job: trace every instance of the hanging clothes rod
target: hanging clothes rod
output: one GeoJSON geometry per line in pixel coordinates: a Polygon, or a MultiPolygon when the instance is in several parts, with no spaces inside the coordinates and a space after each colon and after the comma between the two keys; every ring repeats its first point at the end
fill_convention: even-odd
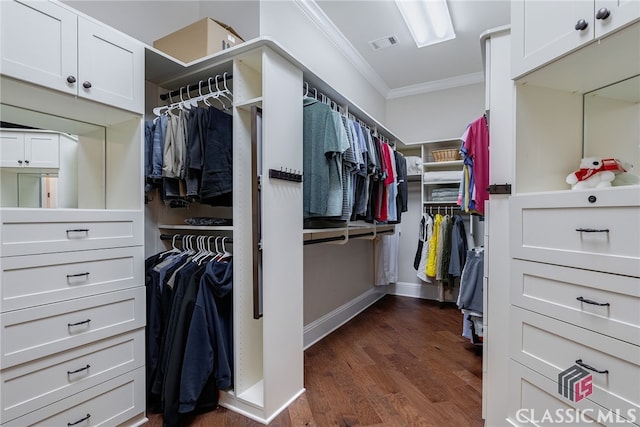
{"type": "MultiPolygon", "coordinates": [[[[307,245],[324,243],[338,241],[342,241],[347,239],[347,236],[343,235],[338,236],[322,238],[304,241],[303,245],[307,245]]],[[[374,232],[358,233],[349,235],[349,238],[368,237],[382,234],[393,233],[395,230],[384,230],[376,233],[374,232]]]]}
{"type": "MultiPolygon", "coordinates": [[[[160,234],[160,239],[166,241],[181,240],[187,235],[173,234],[160,234]]],[[[207,235],[205,236],[212,237],[216,237],[225,238],[225,243],[233,243],[233,239],[229,237],[219,236],[207,235]]],[[[199,235],[189,235],[190,236],[196,237],[199,235]]],[[[203,236],[205,235],[201,235],[199,236],[203,236]]]]}
{"type": "MultiPolygon", "coordinates": [[[[183,91],[189,87],[189,92],[196,90],[200,87],[205,87],[208,80],[199,80],[199,81],[187,85],[182,87],[183,90],[182,93],[183,95],[188,92],[183,91]]],[[[166,100],[175,97],[179,97],[181,93],[181,89],[177,89],[170,92],[159,95],[161,100],[166,100]]],[[[228,74],[225,76],[216,75],[219,79],[223,78],[227,80],[233,80],[233,74],[228,74]]],[[[220,80],[217,81],[220,83],[220,80]]]]}

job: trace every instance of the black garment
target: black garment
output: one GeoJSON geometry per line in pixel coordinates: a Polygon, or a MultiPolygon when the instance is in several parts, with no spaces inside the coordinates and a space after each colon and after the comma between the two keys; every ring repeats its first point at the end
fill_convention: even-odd
{"type": "Polygon", "coordinates": [[[203,157],[205,142],[207,137],[209,114],[208,110],[203,108],[198,107],[190,111],[189,115],[188,124],[187,147],[185,168],[186,174],[185,180],[186,184],[186,197],[194,199],[199,199],[200,195],[200,187],[204,156],[203,157]]]}
{"type": "Polygon", "coordinates": [[[396,204],[397,220],[389,223],[401,223],[401,212],[408,212],[408,194],[407,171],[406,159],[403,155],[396,151],[393,151],[396,162],[396,170],[398,186],[397,187],[396,204]]]}
{"type": "Polygon", "coordinates": [[[425,215],[423,215],[420,222],[419,235],[418,246],[414,259],[413,265],[416,272],[419,268],[422,254],[423,247],[426,237],[426,219],[425,215]]]}
{"type": "Polygon", "coordinates": [[[468,247],[466,232],[463,220],[460,215],[454,215],[454,225],[452,233],[451,246],[451,254],[450,256],[448,273],[455,277],[461,277],[463,269],[466,262],[466,258],[468,247]]]}
{"type": "Polygon", "coordinates": [[[233,186],[232,179],[233,158],[232,151],[232,116],[214,108],[209,108],[209,117],[202,171],[201,195],[201,203],[217,206],[232,206],[232,190],[233,186]]]}
{"type": "MultiPolygon", "coordinates": [[[[174,296],[171,314],[176,313],[176,319],[168,325],[165,344],[168,357],[166,363],[166,369],[163,387],[163,402],[164,406],[163,427],[181,427],[181,417],[179,410],[180,381],[186,342],[193,312],[200,285],[200,279],[205,267],[196,265],[196,270],[187,276],[188,282],[180,284],[180,289],[184,289],[183,298],[178,306],[174,296]],[[173,332],[168,332],[174,324],[173,332]]],[[[185,266],[179,273],[185,271],[185,266]]]]}

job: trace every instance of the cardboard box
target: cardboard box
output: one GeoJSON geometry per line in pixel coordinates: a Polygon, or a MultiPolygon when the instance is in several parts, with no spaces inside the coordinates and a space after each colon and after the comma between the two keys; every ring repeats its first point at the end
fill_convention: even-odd
{"type": "Polygon", "coordinates": [[[230,26],[210,18],[205,18],[153,42],[154,48],[162,51],[184,62],[189,62],[212,54],[236,45],[244,41],[230,26]]]}

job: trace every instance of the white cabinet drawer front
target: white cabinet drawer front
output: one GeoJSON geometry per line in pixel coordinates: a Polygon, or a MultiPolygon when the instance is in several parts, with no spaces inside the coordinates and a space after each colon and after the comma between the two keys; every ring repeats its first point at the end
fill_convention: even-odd
{"type": "Polygon", "coordinates": [[[623,191],[612,190],[595,192],[579,191],[557,194],[516,197],[512,198],[511,209],[511,227],[514,237],[511,244],[512,257],[523,259],[640,277],[640,206],[639,202],[640,190],[637,186],[623,191]],[[594,203],[589,203],[589,197],[593,197],[594,203]]]}
{"type": "Polygon", "coordinates": [[[144,365],[144,328],[139,330],[83,346],[29,363],[19,365],[2,371],[2,380],[0,384],[0,394],[2,401],[2,420],[10,420],[55,402],[112,378],[126,373],[144,365]]]}
{"type": "Polygon", "coordinates": [[[512,360],[509,367],[509,410],[508,421],[511,425],[520,426],[551,426],[555,425],[588,426],[630,426],[629,421],[638,423],[639,419],[635,411],[625,411],[613,412],[594,403],[586,398],[576,402],[571,401],[558,392],[557,383],[512,360]]]}
{"type": "Polygon", "coordinates": [[[35,411],[1,425],[9,427],[41,426],[46,427],[75,425],[81,427],[87,427],[129,425],[140,425],[146,420],[144,416],[145,407],[144,400],[145,393],[144,374],[144,368],[139,368],[133,371],[117,377],[35,411]]]}
{"type": "Polygon", "coordinates": [[[133,247],[25,256],[7,257],[0,259],[0,268],[3,286],[0,290],[0,306],[3,312],[80,297],[143,285],[144,265],[144,248],[140,246],[133,247]]]}
{"type": "Polygon", "coordinates": [[[586,372],[592,375],[592,387],[593,393],[584,397],[608,409],[632,410],[640,412],[640,347],[592,332],[584,329],[518,308],[513,306],[511,312],[512,337],[511,341],[513,358],[550,379],[557,381],[560,373],[581,362],[605,373],[598,373],[586,368],[586,372]]]}
{"type": "Polygon", "coordinates": [[[511,299],[513,304],[552,317],[640,346],[640,278],[623,276],[518,260],[513,260],[511,269],[512,281],[511,299]]]}
{"type": "Polygon", "coordinates": [[[18,210],[2,210],[2,256],[26,255],[56,252],[96,249],[143,245],[143,240],[141,223],[142,219],[140,212],[110,211],[98,211],[89,213],[82,211],[50,211],[48,216],[32,210],[26,210],[22,212],[18,210]]]}
{"type": "Polygon", "coordinates": [[[145,287],[139,287],[126,290],[95,296],[83,298],[5,313],[0,316],[2,329],[2,369],[54,353],[144,326],[145,322],[145,287]]]}

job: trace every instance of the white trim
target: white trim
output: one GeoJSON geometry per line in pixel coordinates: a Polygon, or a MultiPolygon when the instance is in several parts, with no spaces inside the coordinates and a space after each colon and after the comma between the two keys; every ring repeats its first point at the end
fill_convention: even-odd
{"type": "Polygon", "coordinates": [[[434,300],[438,300],[438,292],[436,286],[428,283],[424,284],[420,284],[405,282],[400,282],[398,283],[389,285],[387,292],[388,294],[393,295],[434,300]]]}
{"type": "Polygon", "coordinates": [[[411,85],[389,90],[386,95],[386,99],[391,99],[415,95],[432,92],[480,83],[484,83],[484,72],[478,72],[476,73],[468,74],[440,80],[411,85]]]}
{"type": "Polygon", "coordinates": [[[370,65],[345,37],[314,0],[294,0],[294,2],[307,16],[327,37],[338,49],[379,93],[385,98],[391,89],[375,71],[370,65]]]}
{"type": "Polygon", "coordinates": [[[309,324],[304,327],[304,348],[305,350],[331,333],[346,323],[381,298],[386,294],[386,287],[375,287],[362,294],[359,296],[309,324]]]}

